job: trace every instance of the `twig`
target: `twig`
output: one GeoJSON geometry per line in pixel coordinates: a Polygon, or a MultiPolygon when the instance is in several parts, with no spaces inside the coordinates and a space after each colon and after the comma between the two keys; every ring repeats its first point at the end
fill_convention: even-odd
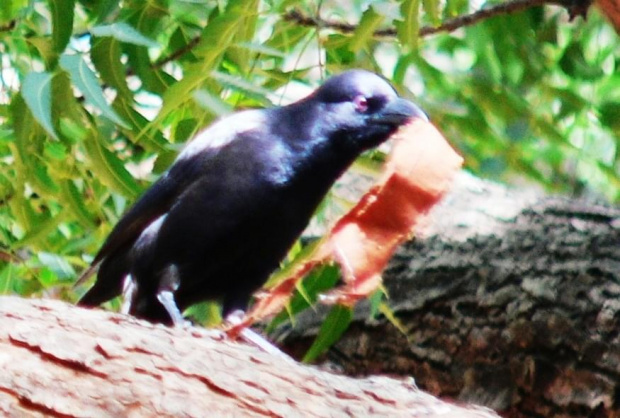
{"type": "MultiPolygon", "coordinates": [[[[553,5],[566,7],[569,12],[571,19],[579,15],[584,16],[592,0],[513,0],[480,10],[467,15],[463,15],[449,20],[436,27],[430,26],[422,26],[419,31],[419,36],[422,37],[442,32],[451,32],[463,27],[470,26],[482,20],[495,16],[516,13],[531,8],[546,5],[553,5]]],[[[343,33],[352,33],[357,29],[357,25],[334,20],[329,20],[316,16],[309,16],[297,9],[293,9],[283,15],[283,19],[304,26],[320,28],[328,28],[343,33]]],[[[195,47],[201,39],[199,35],[190,40],[187,44],[163,58],[152,64],[152,68],[160,68],[167,63],[180,57],[195,47]]],[[[393,37],[397,35],[397,30],[392,27],[375,31],[373,36],[382,37],[393,37]]]]}
{"type": "MultiPolygon", "coordinates": [[[[441,32],[451,32],[462,27],[473,25],[481,20],[487,19],[494,16],[519,12],[534,7],[541,6],[547,4],[571,7],[560,0],[515,0],[500,4],[449,20],[436,27],[430,26],[425,26],[419,29],[419,35],[421,37],[434,34],[441,32]]],[[[321,28],[329,28],[344,33],[351,33],[355,31],[357,27],[356,25],[338,21],[323,19],[319,17],[307,16],[297,9],[293,9],[284,15],[284,19],[305,26],[321,28]]],[[[397,35],[396,28],[387,28],[375,31],[374,35],[378,37],[392,37],[397,35]]]]}
{"type": "Polygon", "coordinates": [[[155,69],[160,68],[169,62],[181,57],[181,56],[190,51],[199,43],[200,39],[200,35],[190,39],[190,41],[182,47],[174,51],[169,55],[159,59],[150,66],[155,69]]]}

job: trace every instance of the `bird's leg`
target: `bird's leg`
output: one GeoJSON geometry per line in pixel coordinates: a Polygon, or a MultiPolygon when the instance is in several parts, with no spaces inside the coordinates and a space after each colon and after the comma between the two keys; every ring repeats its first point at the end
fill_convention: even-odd
{"type": "Polygon", "coordinates": [[[129,314],[134,297],[137,291],[137,284],[131,275],[132,274],[127,274],[124,279],[123,283],[122,294],[123,302],[121,308],[121,314],[129,314]]]}
{"type": "Polygon", "coordinates": [[[174,292],[178,289],[180,282],[177,265],[172,264],[166,269],[160,282],[156,297],[166,310],[170,317],[175,327],[187,327],[191,325],[191,322],[185,320],[174,299],[174,292]]]}
{"type": "MultiPolygon", "coordinates": [[[[269,354],[290,360],[290,357],[262,336],[251,329],[246,327],[240,329],[238,334],[239,338],[269,354]]],[[[233,326],[240,324],[245,316],[245,312],[241,310],[235,310],[227,315],[224,320],[228,325],[233,326]]]]}

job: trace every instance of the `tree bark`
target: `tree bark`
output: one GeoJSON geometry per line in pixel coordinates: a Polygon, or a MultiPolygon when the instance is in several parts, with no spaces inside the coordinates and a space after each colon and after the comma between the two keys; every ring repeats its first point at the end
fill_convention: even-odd
{"type": "Polygon", "coordinates": [[[493,412],[482,408],[452,405],[419,391],[411,379],[394,379],[383,377],[356,379],[296,363],[290,358],[270,355],[249,346],[213,336],[213,332],[198,328],[174,329],[99,310],[89,310],[50,300],[31,300],[0,296],[0,417],[191,417],[252,416],[286,417],[297,416],[322,417],[356,416],[399,417],[495,417],[493,412]]]}
{"type": "MultiPolygon", "coordinates": [[[[356,307],[354,323],[326,358],[350,375],[393,374],[414,377],[420,387],[438,396],[485,405],[511,417],[539,416],[620,416],[620,210],[605,205],[554,197],[543,197],[533,193],[511,192],[502,187],[462,174],[455,190],[433,214],[431,225],[423,236],[408,243],[397,252],[384,275],[390,306],[404,333],[384,317],[369,319],[367,302],[356,307]]],[[[324,309],[319,309],[317,315],[310,311],[296,319],[296,326],[279,328],[278,332],[288,351],[294,354],[303,352],[311,342],[324,309]]]]}

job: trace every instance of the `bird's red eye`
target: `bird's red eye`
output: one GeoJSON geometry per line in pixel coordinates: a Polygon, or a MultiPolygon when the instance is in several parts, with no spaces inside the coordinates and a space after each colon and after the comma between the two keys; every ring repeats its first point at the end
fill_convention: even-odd
{"type": "Polygon", "coordinates": [[[359,95],[355,97],[353,101],[355,105],[357,111],[363,113],[367,111],[369,107],[368,100],[363,95],[359,95]]]}

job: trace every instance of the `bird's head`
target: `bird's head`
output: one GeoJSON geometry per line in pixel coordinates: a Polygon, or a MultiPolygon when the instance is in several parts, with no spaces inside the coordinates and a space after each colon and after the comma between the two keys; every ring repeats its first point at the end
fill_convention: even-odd
{"type": "Polygon", "coordinates": [[[358,153],[378,145],[389,138],[398,128],[412,118],[428,119],[426,115],[420,108],[410,101],[399,97],[393,87],[383,78],[371,72],[363,70],[351,70],[333,77],[326,81],[310,98],[318,107],[324,121],[323,127],[326,131],[321,133],[330,137],[330,142],[335,142],[335,146],[343,146],[354,150],[358,153]]]}

